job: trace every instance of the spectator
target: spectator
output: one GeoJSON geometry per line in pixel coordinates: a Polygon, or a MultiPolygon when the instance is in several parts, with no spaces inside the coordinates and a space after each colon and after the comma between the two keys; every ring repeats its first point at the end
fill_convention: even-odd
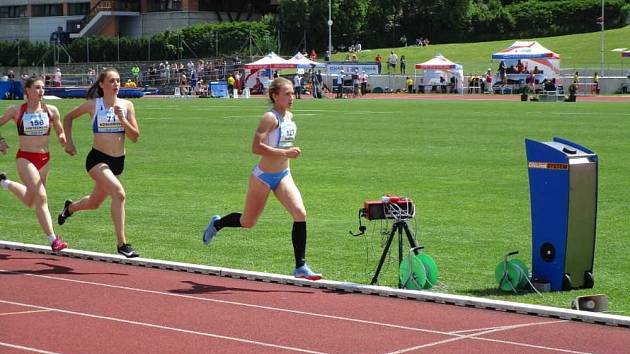
{"type": "Polygon", "coordinates": [[[362,51],[362,47],[361,43],[357,42],[355,46],[357,52],[361,52],[362,51]]]}
{"type": "Polygon", "coordinates": [[[300,75],[296,73],[293,79],[293,84],[294,94],[297,99],[301,99],[301,88],[302,90],[301,83],[301,79],[302,79],[300,75]]]}
{"type": "Polygon", "coordinates": [[[336,98],[343,98],[343,86],[344,72],[342,69],[336,79],[337,93],[336,98]]]}
{"type": "Polygon", "coordinates": [[[329,50],[328,49],[325,53],[325,59],[324,57],[325,62],[330,62],[331,58],[331,54],[329,50]]]}
{"type": "Polygon", "coordinates": [[[15,80],[15,74],[13,70],[9,70],[7,74],[8,80],[13,81],[11,80],[15,80]]]}
{"type": "Polygon", "coordinates": [[[376,56],[375,58],[376,64],[377,62],[378,74],[380,75],[382,71],[382,57],[379,52],[376,56]]]}
{"type": "Polygon", "coordinates": [[[135,82],[130,78],[131,79],[128,79],[124,86],[126,88],[136,88],[137,86],[135,82]]]}
{"type": "Polygon", "coordinates": [[[391,74],[393,71],[394,75],[396,70],[396,65],[398,61],[398,58],[396,54],[392,51],[391,50],[388,60],[388,74],[391,74]]]}
{"type": "Polygon", "coordinates": [[[413,93],[413,80],[408,76],[406,77],[407,93],[413,93]]]}
{"type": "Polygon", "coordinates": [[[311,52],[309,56],[310,60],[316,61],[315,60],[317,59],[317,55],[314,49],[312,50],[311,51],[311,52]]]}
{"type": "Polygon", "coordinates": [[[505,62],[503,61],[501,61],[499,65],[498,72],[499,70],[499,78],[502,85],[506,84],[506,71],[505,62]]]}
{"type": "Polygon", "coordinates": [[[524,72],[524,66],[520,59],[517,62],[516,68],[516,72],[519,73],[519,74],[524,72]]]}
{"type": "Polygon", "coordinates": [[[257,76],[256,81],[252,89],[252,94],[263,94],[264,92],[264,87],[259,77],[258,78],[257,76]]]}
{"type": "Polygon", "coordinates": [[[401,75],[407,74],[406,73],[406,62],[405,55],[402,55],[400,58],[400,71],[401,75]]]}
{"type": "Polygon", "coordinates": [[[367,92],[368,74],[365,73],[365,71],[362,71],[362,74],[360,79],[361,81],[361,95],[365,95],[367,92]]]}
{"type": "Polygon", "coordinates": [[[488,91],[492,93],[493,91],[492,86],[493,88],[493,80],[491,68],[488,68],[488,69],[485,75],[485,87],[486,87],[488,91]]]}
{"type": "Polygon", "coordinates": [[[598,72],[594,72],[593,78],[592,81],[593,82],[592,89],[592,94],[598,94],[600,93],[599,86],[598,84],[599,80],[598,72]]]}
{"type": "Polygon", "coordinates": [[[580,73],[576,71],[573,78],[573,83],[575,84],[579,83],[579,78],[580,80],[579,74],[580,73]]]}
{"type": "Polygon", "coordinates": [[[228,90],[228,94],[230,98],[233,98],[234,90],[235,80],[232,74],[229,74],[227,80],[228,90]]]}
{"type": "Polygon", "coordinates": [[[401,45],[402,43],[405,48],[407,45],[407,37],[404,35],[400,37],[400,38],[401,45]]]}
{"type": "Polygon", "coordinates": [[[53,76],[53,86],[56,87],[60,87],[62,83],[62,74],[60,68],[56,68],[56,71],[54,75],[53,76]]]}
{"type": "Polygon", "coordinates": [[[131,69],[131,74],[133,79],[137,82],[139,78],[140,68],[137,66],[139,65],[134,64],[131,69]]]}

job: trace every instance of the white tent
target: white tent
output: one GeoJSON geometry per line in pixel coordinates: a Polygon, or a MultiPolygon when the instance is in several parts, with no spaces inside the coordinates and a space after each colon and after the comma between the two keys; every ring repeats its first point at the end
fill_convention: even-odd
{"type": "Polygon", "coordinates": [[[244,79],[246,88],[254,88],[258,81],[263,85],[265,89],[268,88],[272,75],[271,70],[294,68],[298,66],[294,63],[289,63],[288,60],[282,58],[273,52],[271,52],[259,60],[244,65],[245,73],[244,79]],[[264,70],[268,70],[269,71],[265,74],[264,70]]]}
{"type": "Polygon", "coordinates": [[[457,81],[457,88],[458,92],[463,93],[463,69],[462,65],[453,62],[442,55],[438,54],[434,58],[422,63],[415,64],[414,79],[416,78],[418,70],[424,70],[424,73],[422,81],[422,85],[430,85],[433,83],[438,82],[441,76],[445,78],[447,83],[449,83],[451,77],[455,77],[457,81]]]}
{"type": "Polygon", "coordinates": [[[523,65],[531,72],[536,65],[545,77],[550,78],[557,77],[560,72],[560,55],[544,47],[535,41],[515,41],[511,46],[492,55],[492,60],[502,60],[507,68],[513,65],[516,67],[516,63],[520,60],[523,65]]]}
{"type": "Polygon", "coordinates": [[[286,62],[294,64],[299,68],[324,67],[325,67],[325,64],[319,62],[313,61],[303,55],[303,54],[299,52],[296,54],[286,62]]]}
{"type": "Polygon", "coordinates": [[[290,63],[276,54],[272,52],[264,57],[254,62],[244,65],[244,69],[278,69],[295,68],[297,64],[290,63]]]}

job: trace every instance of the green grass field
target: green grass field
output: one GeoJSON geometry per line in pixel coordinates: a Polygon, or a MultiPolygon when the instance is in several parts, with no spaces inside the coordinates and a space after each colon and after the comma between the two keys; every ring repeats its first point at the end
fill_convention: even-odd
{"type": "MultiPolygon", "coordinates": [[[[610,310],[630,315],[628,244],[630,177],[627,172],[628,105],[620,103],[543,103],[472,101],[386,100],[298,100],[294,107],[302,156],[292,163],[292,173],[303,194],[309,216],[308,260],[314,269],[335,280],[368,283],[377,264],[384,240],[380,230],[392,227],[378,222],[368,223],[368,233],[361,237],[349,237],[348,230],[357,230],[357,212],[365,200],[392,193],[413,198],[417,207],[416,225],[419,240],[439,266],[441,283],[434,291],[564,307],[568,307],[575,296],[602,292],[610,297],[610,310]],[[529,191],[524,138],[548,141],[554,136],[562,136],[593,149],[599,155],[600,169],[594,289],[555,293],[515,295],[497,293],[493,270],[505,252],[516,250],[531,268],[531,241],[529,191]]],[[[242,210],[248,176],[257,159],[250,151],[251,138],[262,114],[269,106],[266,100],[172,99],[142,99],[135,101],[141,136],[139,144],[128,143],[126,169],[122,178],[127,191],[127,237],[144,257],[285,274],[292,272],[291,218],[272,197],[258,225],[252,230],[223,229],[209,248],[201,243],[201,233],[211,215],[242,210]]],[[[75,122],[74,135],[79,155],[72,157],[65,154],[56,142],[51,146],[52,158],[48,189],[51,212],[55,218],[66,198],[77,199],[90,191],[93,185],[84,169],[84,159],[90,148],[91,135],[88,116],[75,122]]],[[[57,230],[75,249],[114,253],[115,239],[107,201],[98,211],[78,213],[57,230]]],[[[0,239],[39,244],[46,243],[33,213],[6,191],[0,190],[0,239]]],[[[16,142],[15,126],[11,123],[0,129],[13,148],[9,155],[0,157],[0,169],[16,177],[14,157],[16,142]]],[[[397,286],[397,253],[393,251],[379,280],[382,285],[397,286]]],[[[54,101],[63,114],[83,101],[77,100],[54,101]]],[[[14,102],[0,101],[1,111],[14,102]]]]}
{"type": "MultiPolygon", "coordinates": [[[[381,54],[386,62],[391,50],[395,51],[399,57],[405,55],[407,62],[407,73],[413,74],[415,63],[421,63],[440,53],[456,63],[462,64],[465,73],[484,73],[489,67],[496,71],[499,61],[491,61],[492,54],[506,48],[513,43],[514,39],[489,42],[438,44],[433,44],[427,47],[410,46],[402,48],[393,48],[367,49],[358,54],[358,61],[373,61],[377,53],[381,54]]],[[[589,68],[594,71],[599,71],[601,54],[600,32],[586,33],[552,37],[534,38],[524,38],[520,40],[536,40],[547,48],[559,54],[561,58],[560,65],[561,69],[580,69],[589,68]]],[[[630,25],[622,28],[605,31],[604,42],[604,56],[605,70],[630,68],[630,60],[621,57],[620,52],[611,52],[612,49],[629,47],[630,25]]],[[[344,60],[347,53],[338,53],[333,56],[333,60],[344,60]]],[[[590,76],[593,72],[581,72],[582,76],[590,76]]]]}

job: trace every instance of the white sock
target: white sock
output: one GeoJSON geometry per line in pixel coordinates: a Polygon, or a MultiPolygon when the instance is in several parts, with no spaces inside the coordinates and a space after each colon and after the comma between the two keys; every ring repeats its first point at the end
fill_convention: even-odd
{"type": "Polygon", "coordinates": [[[56,235],[52,234],[48,236],[49,243],[52,244],[57,237],[56,235]]]}
{"type": "Polygon", "coordinates": [[[0,182],[0,184],[4,189],[8,189],[8,187],[11,181],[9,179],[5,179],[0,182]]]}

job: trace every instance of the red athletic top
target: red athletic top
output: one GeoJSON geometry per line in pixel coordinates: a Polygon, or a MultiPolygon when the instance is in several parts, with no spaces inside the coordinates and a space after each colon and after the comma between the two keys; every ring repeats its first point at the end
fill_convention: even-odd
{"type": "Polygon", "coordinates": [[[17,125],[18,135],[23,136],[46,136],[50,135],[50,130],[51,126],[50,122],[52,115],[50,111],[44,103],[43,108],[43,112],[37,113],[27,113],[27,102],[21,105],[16,124],[17,125]],[[23,118],[25,114],[28,114],[26,121],[23,118]]]}

